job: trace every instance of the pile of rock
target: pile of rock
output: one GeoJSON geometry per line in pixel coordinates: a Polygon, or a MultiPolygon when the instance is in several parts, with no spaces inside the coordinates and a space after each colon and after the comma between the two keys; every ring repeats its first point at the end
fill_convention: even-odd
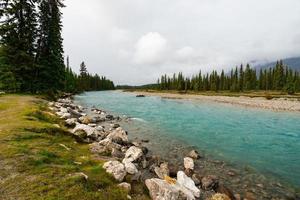
{"type": "Polygon", "coordinates": [[[142,143],[129,141],[127,132],[121,128],[119,124],[115,123],[119,118],[108,114],[104,111],[96,108],[91,109],[93,116],[91,117],[87,115],[83,107],[75,105],[69,97],[65,99],[60,99],[56,102],[49,103],[49,108],[55,112],[60,117],[65,120],[65,125],[70,128],[70,133],[72,133],[79,142],[90,143],[90,152],[103,156],[107,156],[108,162],[104,163],[103,168],[115,178],[120,184],[119,186],[129,191],[131,187],[130,183],[122,182],[126,179],[132,181],[140,181],[144,182],[149,191],[151,198],[155,200],[166,199],[186,199],[190,200],[195,199],[208,199],[213,197],[217,193],[221,193],[230,199],[235,199],[230,190],[219,184],[217,176],[209,176],[201,177],[194,172],[195,168],[194,160],[202,158],[197,151],[193,150],[184,158],[183,163],[184,170],[179,170],[180,167],[170,164],[164,161],[158,156],[148,155],[148,149],[142,145],[142,143]],[[108,128],[103,126],[102,122],[111,123],[108,128]]]}
{"type": "MultiPolygon", "coordinates": [[[[94,114],[92,117],[88,116],[85,109],[81,106],[75,105],[69,96],[66,98],[60,99],[56,102],[49,102],[49,109],[55,112],[60,118],[65,120],[65,125],[70,128],[70,133],[72,133],[80,142],[84,142],[91,143],[95,141],[100,141],[104,139],[108,134],[103,126],[98,126],[98,123],[105,122],[112,122],[115,120],[119,120],[119,117],[115,117],[104,112],[99,109],[94,108],[91,110],[94,114]]],[[[111,130],[115,129],[119,125],[113,123],[110,129],[111,130]]]]}

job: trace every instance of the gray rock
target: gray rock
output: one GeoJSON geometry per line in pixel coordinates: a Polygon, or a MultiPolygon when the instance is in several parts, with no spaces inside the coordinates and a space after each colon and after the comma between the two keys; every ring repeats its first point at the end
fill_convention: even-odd
{"type": "Polygon", "coordinates": [[[178,167],[177,165],[171,163],[170,162],[168,166],[169,168],[169,176],[173,178],[176,178],[177,177],[178,167]]]}
{"type": "Polygon", "coordinates": [[[72,131],[73,134],[77,135],[76,132],[80,131],[84,131],[87,135],[87,137],[90,137],[94,139],[101,135],[96,129],[87,125],[83,124],[81,124],[77,123],[75,128],[72,131]]]}
{"type": "Polygon", "coordinates": [[[142,163],[142,168],[145,169],[148,167],[148,161],[145,159],[143,159],[141,163],[142,163]]]}
{"type": "MultiPolygon", "coordinates": [[[[88,124],[88,126],[95,128],[97,125],[98,124],[94,124],[90,123],[92,124],[88,124]]],[[[97,129],[96,128],[96,130],[97,130],[97,129]]]]}
{"type": "Polygon", "coordinates": [[[112,148],[111,153],[112,156],[118,158],[123,158],[124,157],[124,153],[118,149],[116,148],[112,148]]]}
{"type": "Polygon", "coordinates": [[[154,178],[152,179],[147,179],[145,182],[147,189],[148,187],[149,193],[150,195],[153,200],[195,200],[195,198],[193,194],[188,190],[177,183],[173,184],[171,184],[164,180],[154,178]]]}
{"type": "Polygon", "coordinates": [[[120,127],[116,129],[111,132],[107,137],[107,138],[112,139],[120,138],[123,140],[121,141],[127,142],[129,141],[128,138],[126,131],[125,131],[120,127]]]}
{"type": "Polygon", "coordinates": [[[66,127],[67,126],[72,127],[76,126],[76,124],[78,120],[76,118],[73,118],[65,120],[66,127]]]}
{"type": "Polygon", "coordinates": [[[71,118],[71,114],[69,113],[65,113],[59,118],[63,119],[67,120],[65,119],[70,119],[71,118]]]}
{"type": "Polygon", "coordinates": [[[215,190],[217,193],[224,194],[230,198],[231,200],[235,200],[236,199],[232,191],[224,185],[220,185],[220,183],[217,188],[215,190]]]}
{"type": "Polygon", "coordinates": [[[196,160],[196,159],[200,159],[201,157],[199,153],[197,152],[199,151],[193,150],[189,152],[188,157],[192,158],[196,160]]]}
{"type": "Polygon", "coordinates": [[[200,191],[196,186],[193,180],[187,176],[185,174],[183,171],[179,171],[177,174],[177,181],[180,185],[184,186],[184,187],[192,192],[195,197],[199,198],[200,196],[200,191]]]}
{"type": "Polygon", "coordinates": [[[215,189],[218,185],[218,179],[217,177],[212,175],[208,175],[208,176],[203,177],[201,180],[202,187],[203,189],[209,191],[207,190],[215,189]]]}
{"type": "Polygon", "coordinates": [[[123,181],[125,176],[126,176],[126,172],[125,167],[123,164],[118,161],[110,161],[106,162],[103,166],[103,167],[106,171],[106,172],[111,174],[116,180],[121,182],[123,181]]]}
{"type": "Polygon", "coordinates": [[[120,127],[120,125],[118,124],[111,124],[111,127],[115,129],[120,127]]]}
{"type": "Polygon", "coordinates": [[[101,145],[97,142],[93,142],[95,143],[90,144],[90,150],[92,153],[99,154],[109,153],[109,149],[105,146],[101,145]]]}
{"type": "Polygon", "coordinates": [[[138,170],[134,164],[130,162],[125,162],[127,161],[123,162],[123,163],[128,174],[133,174],[131,175],[138,173],[138,170]]]}
{"type": "Polygon", "coordinates": [[[118,185],[118,186],[126,191],[127,191],[128,194],[131,190],[131,185],[128,183],[124,182],[119,184],[118,185]]]}
{"type": "Polygon", "coordinates": [[[69,108],[68,111],[71,115],[77,118],[78,118],[82,117],[82,113],[81,113],[77,110],[76,110],[69,108]]]}
{"type": "Polygon", "coordinates": [[[193,159],[189,157],[185,157],[184,160],[184,165],[185,169],[189,169],[194,170],[194,163],[193,159]]]}
{"type": "Polygon", "coordinates": [[[106,119],[109,120],[113,120],[114,119],[113,115],[106,115],[106,119]]]}
{"type": "Polygon", "coordinates": [[[131,147],[127,150],[125,154],[125,158],[124,158],[126,161],[133,162],[137,160],[144,155],[143,154],[143,153],[141,149],[137,147],[133,146],[131,147]]]}
{"type": "Polygon", "coordinates": [[[90,118],[86,116],[83,116],[79,118],[79,122],[80,122],[87,125],[87,124],[91,123],[91,119],[90,118]]]}
{"type": "Polygon", "coordinates": [[[161,167],[155,167],[154,170],[156,174],[159,178],[163,179],[166,177],[164,176],[169,176],[169,172],[168,163],[163,163],[159,166],[161,167]]]}
{"type": "Polygon", "coordinates": [[[96,130],[101,132],[105,131],[105,128],[102,126],[98,126],[97,125],[96,130]]]}
{"type": "Polygon", "coordinates": [[[197,174],[193,174],[192,177],[192,179],[197,187],[198,186],[201,184],[201,176],[200,178],[197,174]]]}

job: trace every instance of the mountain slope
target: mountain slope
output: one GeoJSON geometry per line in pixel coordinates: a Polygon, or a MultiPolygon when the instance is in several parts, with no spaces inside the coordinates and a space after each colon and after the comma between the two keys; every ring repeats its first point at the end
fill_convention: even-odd
{"type": "MultiPolygon", "coordinates": [[[[292,57],[294,58],[290,58],[284,59],[282,60],[285,65],[290,66],[288,67],[294,70],[300,71],[300,57],[292,57]]],[[[259,71],[261,69],[266,69],[270,67],[274,67],[276,65],[276,61],[267,63],[263,64],[257,65],[254,67],[259,71]]]]}

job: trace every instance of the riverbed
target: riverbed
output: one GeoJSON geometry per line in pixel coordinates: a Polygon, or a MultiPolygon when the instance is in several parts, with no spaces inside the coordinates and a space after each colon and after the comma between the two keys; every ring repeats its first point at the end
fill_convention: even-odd
{"type": "Polygon", "coordinates": [[[210,101],[199,101],[183,99],[167,99],[155,96],[143,98],[136,98],[135,94],[117,91],[91,92],[82,94],[75,97],[77,102],[88,107],[95,106],[127,119],[132,118],[122,122],[122,126],[129,132],[129,136],[133,139],[150,139],[149,149],[175,162],[180,162],[185,153],[190,149],[196,148],[206,157],[198,162],[198,170],[202,173],[210,173],[217,174],[225,182],[241,192],[245,190],[255,193],[260,193],[261,197],[268,196],[270,192],[277,193],[295,192],[300,185],[300,114],[293,112],[275,112],[271,110],[244,107],[210,101]]]}

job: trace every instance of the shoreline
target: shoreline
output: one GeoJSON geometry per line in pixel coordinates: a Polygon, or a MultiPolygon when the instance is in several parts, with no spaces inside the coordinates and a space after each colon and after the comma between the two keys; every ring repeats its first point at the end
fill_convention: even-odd
{"type": "MultiPolygon", "coordinates": [[[[244,193],[245,189],[242,185],[242,183],[246,183],[244,181],[245,178],[242,176],[246,176],[245,172],[235,172],[235,170],[230,170],[228,165],[222,161],[209,160],[211,158],[203,158],[199,160],[194,160],[195,166],[195,173],[202,172],[207,170],[209,172],[206,174],[200,174],[207,177],[211,174],[217,175],[220,179],[221,183],[226,183],[227,186],[232,187],[229,183],[242,180],[241,184],[239,189],[237,190],[236,186],[232,188],[234,188],[234,192],[238,192],[238,197],[241,193],[242,196],[250,195],[256,195],[256,199],[266,199],[266,194],[271,195],[271,189],[275,189],[277,195],[283,197],[288,188],[287,188],[279,183],[275,183],[267,185],[260,182],[254,181],[247,181],[249,183],[253,182],[253,187],[248,186],[247,189],[248,193],[244,193]],[[213,171],[211,169],[211,165],[221,173],[209,173],[213,171]],[[223,176],[219,176],[224,173],[226,174],[223,176]],[[262,196],[260,197],[259,195],[263,195],[264,193],[264,197],[262,196]],[[225,164],[228,167],[224,167],[225,164]],[[231,180],[228,179],[233,179],[231,180]]],[[[149,147],[145,143],[141,142],[146,138],[141,135],[141,136],[134,139],[134,141],[131,141],[134,146],[138,147],[141,145],[143,149],[146,145],[149,149],[150,152],[152,147],[149,147]],[[139,139],[139,142],[135,141],[139,139]]],[[[160,164],[169,163],[173,162],[165,157],[161,158],[159,154],[158,155],[154,154],[155,157],[159,157],[159,164],[155,165],[160,169],[160,164]]],[[[175,164],[178,170],[185,170],[181,167],[183,158],[182,160],[180,157],[180,161],[175,164]]],[[[155,172],[152,171],[152,178],[156,177],[155,172]]],[[[111,127],[112,125],[108,120],[108,124],[104,125],[111,127]]],[[[98,113],[106,112],[100,109],[98,113]]],[[[100,124],[101,126],[105,123],[101,122],[100,124]]],[[[185,155],[182,157],[186,156],[188,152],[185,152],[185,155]]],[[[132,124],[128,124],[128,126],[132,126],[132,124]]],[[[160,177],[162,181],[165,179],[160,177]]],[[[150,146],[151,146],[151,138],[150,140],[150,146]]],[[[182,147],[186,150],[188,148],[182,147]]],[[[93,108],[88,108],[92,110],[93,108]]],[[[149,93],[144,93],[147,94],[149,93]]],[[[126,124],[126,119],[125,122],[126,124]]]]}
{"type": "MultiPolygon", "coordinates": [[[[261,97],[251,97],[241,96],[237,97],[227,96],[208,96],[200,94],[180,94],[159,92],[133,91],[133,93],[137,95],[152,96],[156,96],[167,99],[175,99],[188,100],[203,101],[221,103],[234,105],[246,107],[264,109],[277,111],[300,112],[300,102],[298,99],[278,98],[271,99],[269,100],[265,98],[261,97]]],[[[129,91],[122,91],[125,92],[131,92],[129,91]]]]}

